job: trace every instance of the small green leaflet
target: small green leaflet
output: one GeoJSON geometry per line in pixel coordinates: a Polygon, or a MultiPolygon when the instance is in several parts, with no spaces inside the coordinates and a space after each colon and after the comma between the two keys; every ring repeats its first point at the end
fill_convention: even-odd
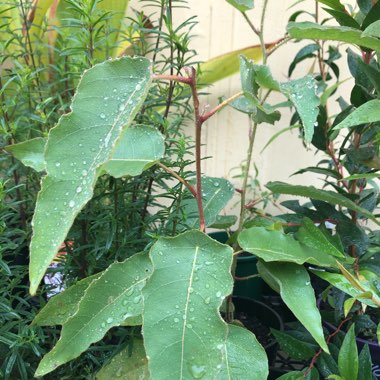
{"type": "Polygon", "coordinates": [[[297,263],[298,264],[303,264],[307,262],[315,265],[329,267],[336,267],[336,258],[333,256],[327,255],[320,251],[302,244],[294,239],[292,236],[284,234],[283,232],[275,230],[270,231],[263,227],[254,227],[241,231],[238,238],[239,245],[245,250],[257,256],[266,262],[280,261],[297,263]]]}
{"type": "Polygon", "coordinates": [[[374,99],[365,103],[359,107],[350,114],[341,122],[332,129],[336,130],[346,128],[350,128],[359,125],[376,122],[380,121],[380,99],[374,99]]]}
{"type": "Polygon", "coordinates": [[[230,272],[232,261],[232,248],[217,242],[198,230],[188,231],[173,238],[160,238],[151,249],[150,254],[153,265],[153,273],[143,291],[144,304],[143,319],[143,329],[144,343],[149,361],[149,368],[152,379],[173,379],[180,380],[196,378],[215,378],[222,368],[223,362],[223,352],[228,331],[228,325],[220,318],[219,309],[224,298],[232,292],[232,278],[230,272]]]}
{"type": "Polygon", "coordinates": [[[380,20],[378,20],[368,26],[362,33],[362,35],[363,37],[368,36],[378,38],[380,38],[380,20]]]}
{"type": "Polygon", "coordinates": [[[30,167],[37,171],[41,171],[45,170],[44,152],[46,140],[45,138],[35,138],[21,143],[16,144],[7,146],[4,149],[11,154],[25,165],[30,167]]]}
{"type": "Polygon", "coordinates": [[[79,84],[71,106],[72,112],[61,117],[56,127],[50,130],[45,151],[46,170],[47,174],[42,180],[41,190],[38,195],[36,207],[32,223],[33,227],[33,234],[30,247],[30,292],[34,294],[46,270],[67,234],[76,216],[91,198],[96,180],[98,168],[110,158],[114,148],[124,129],[130,125],[148,93],[151,81],[151,65],[149,59],[125,57],[117,60],[106,61],[93,67],[85,72],[79,84]]]}
{"type": "Polygon", "coordinates": [[[265,263],[259,260],[258,267],[258,271],[266,282],[270,285],[275,284],[275,290],[279,290],[282,299],[301,323],[302,323],[325,352],[329,352],[327,345],[324,338],[321,317],[317,308],[314,290],[310,282],[310,278],[305,268],[302,266],[291,263],[265,263]]]}
{"type": "Polygon", "coordinates": [[[254,5],[254,1],[252,0],[227,0],[228,4],[229,3],[237,9],[242,12],[249,11],[247,10],[253,9],[254,5]]]}
{"type": "Polygon", "coordinates": [[[119,326],[128,318],[142,315],[142,298],[141,291],[152,271],[151,263],[147,254],[139,253],[122,262],[114,263],[97,279],[91,282],[80,301],[76,312],[63,325],[60,339],[52,351],[45,355],[38,367],[35,376],[42,376],[52,371],[59,366],[77,357],[93,343],[102,339],[108,330],[115,326],[119,326]]]}
{"type": "Polygon", "coordinates": [[[129,345],[111,359],[111,361],[103,367],[101,369],[96,376],[96,380],[109,380],[118,378],[122,380],[124,379],[131,380],[147,380],[150,378],[148,368],[148,364],[142,339],[134,338],[131,345],[129,345]]]}
{"type": "Polygon", "coordinates": [[[158,130],[152,127],[144,125],[136,125],[128,128],[124,131],[115,148],[109,161],[102,165],[101,171],[105,171],[110,175],[116,178],[124,176],[135,176],[140,174],[154,164],[163,157],[165,149],[164,142],[164,138],[158,130]]]}

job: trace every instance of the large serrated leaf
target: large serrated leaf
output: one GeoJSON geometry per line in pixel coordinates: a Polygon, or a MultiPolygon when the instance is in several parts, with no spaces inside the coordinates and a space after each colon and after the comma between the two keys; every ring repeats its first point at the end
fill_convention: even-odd
{"type": "Polygon", "coordinates": [[[142,311],[142,298],[141,291],[151,273],[152,267],[147,254],[141,253],[133,256],[123,262],[114,263],[97,279],[91,282],[80,302],[76,313],[64,323],[60,339],[52,351],[45,355],[38,367],[35,376],[42,376],[52,371],[59,366],[77,357],[93,343],[101,339],[111,327],[120,325],[125,319],[140,315],[142,311]]]}
{"type": "MultiPolygon", "coordinates": [[[[206,227],[212,224],[216,221],[217,217],[233,196],[234,190],[234,186],[227,180],[222,178],[202,176],[202,198],[205,221],[205,225],[206,227]]],[[[182,206],[182,211],[186,217],[185,224],[190,228],[199,228],[199,213],[196,199],[193,197],[183,201],[182,206]]]]}
{"type": "Polygon", "coordinates": [[[334,127],[334,129],[350,128],[358,125],[377,122],[380,121],[380,99],[375,99],[367,102],[362,105],[355,110],[350,114],[341,122],[334,127]]]}
{"type": "Polygon", "coordinates": [[[266,380],[268,376],[268,360],[265,351],[256,338],[254,334],[247,330],[238,326],[230,324],[228,327],[228,334],[224,349],[225,351],[225,361],[217,380],[226,380],[245,379],[248,374],[254,374],[254,380],[266,380]]]}
{"type": "Polygon", "coordinates": [[[151,249],[150,256],[153,263],[153,273],[143,291],[144,304],[143,321],[143,330],[144,342],[149,362],[149,367],[152,379],[170,379],[215,378],[223,365],[223,349],[229,326],[220,318],[219,309],[223,300],[232,290],[232,278],[230,272],[232,261],[232,248],[217,242],[199,231],[188,231],[173,238],[160,238],[151,249]]]}
{"type": "Polygon", "coordinates": [[[252,227],[252,228],[244,230],[239,234],[238,240],[239,244],[244,250],[257,256],[266,262],[281,261],[303,264],[307,262],[315,265],[329,267],[335,267],[337,266],[335,257],[327,255],[320,251],[302,244],[294,239],[293,237],[276,230],[270,231],[263,227],[252,227]]]}
{"type": "Polygon", "coordinates": [[[375,50],[380,51],[380,40],[372,37],[363,36],[361,30],[355,29],[350,27],[338,26],[340,27],[333,26],[321,25],[310,22],[290,22],[287,27],[289,35],[294,38],[305,39],[328,40],[344,42],[375,50]]]}
{"type": "Polygon", "coordinates": [[[110,158],[115,145],[122,132],[132,121],[142,104],[149,90],[151,79],[151,70],[150,61],[144,58],[133,58],[125,57],[118,60],[104,62],[86,71],[81,80],[72,103],[72,112],[61,117],[57,126],[50,131],[45,153],[47,174],[42,181],[42,188],[38,195],[35,213],[33,219],[33,235],[31,243],[30,276],[30,290],[33,295],[46,270],[59,248],[76,216],[91,198],[97,175],[97,169],[110,158]]]}
{"type": "Polygon", "coordinates": [[[329,352],[326,342],[325,342],[320,314],[317,308],[314,290],[310,282],[310,278],[305,268],[296,264],[288,263],[266,263],[259,261],[258,266],[258,270],[263,279],[270,284],[275,283],[276,287],[279,291],[282,299],[297,318],[310,333],[325,352],[329,352]]]}
{"type": "Polygon", "coordinates": [[[32,168],[37,171],[43,171],[45,168],[44,151],[46,142],[46,138],[35,138],[24,142],[12,145],[7,146],[3,149],[10,153],[16,158],[21,161],[24,165],[32,168]]]}
{"type": "Polygon", "coordinates": [[[306,142],[311,142],[314,132],[315,125],[319,112],[320,99],[316,94],[316,82],[310,75],[305,77],[280,84],[281,92],[292,102],[300,117],[304,130],[304,137],[306,142]]]}
{"type": "Polygon", "coordinates": [[[144,125],[136,125],[125,130],[120,138],[110,159],[100,168],[112,176],[118,178],[124,176],[135,176],[140,174],[145,170],[156,163],[160,159],[163,157],[165,149],[164,142],[164,138],[160,132],[155,128],[144,125]]]}
{"type": "Polygon", "coordinates": [[[42,308],[33,321],[33,325],[46,326],[63,325],[71,316],[75,314],[78,309],[80,301],[89,285],[96,279],[100,277],[103,273],[101,272],[77,282],[77,283],[60,293],[52,297],[46,305],[42,308]]]}
{"type": "Polygon", "coordinates": [[[369,219],[380,225],[380,222],[372,213],[365,209],[356,205],[356,204],[347,198],[340,194],[331,191],[318,189],[312,186],[293,185],[281,182],[270,182],[265,186],[274,193],[283,194],[305,197],[326,202],[334,205],[338,205],[360,213],[369,219]]]}
{"type": "Polygon", "coordinates": [[[115,356],[114,356],[110,362],[100,369],[96,376],[96,380],[108,380],[117,378],[121,380],[147,380],[150,378],[148,369],[148,365],[144,347],[142,339],[134,339],[131,347],[128,346],[115,356]]]}

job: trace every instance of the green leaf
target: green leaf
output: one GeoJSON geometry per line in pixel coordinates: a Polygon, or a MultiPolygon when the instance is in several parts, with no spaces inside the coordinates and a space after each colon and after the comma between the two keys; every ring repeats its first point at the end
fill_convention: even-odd
{"type": "Polygon", "coordinates": [[[255,64],[253,65],[254,73],[254,80],[262,87],[275,91],[280,91],[280,85],[277,80],[274,79],[270,70],[269,66],[265,65],[259,65],[255,64]]]}
{"type": "Polygon", "coordinates": [[[377,329],[377,337],[379,343],[380,341],[380,324],[379,322],[377,329]]]}
{"type": "Polygon", "coordinates": [[[334,205],[338,205],[360,213],[369,219],[380,225],[380,223],[372,213],[358,206],[353,202],[344,196],[331,191],[323,190],[318,189],[312,186],[291,185],[281,182],[270,182],[265,186],[274,193],[281,194],[285,194],[297,196],[305,197],[326,202],[334,205]]]}
{"type": "Polygon", "coordinates": [[[266,262],[281,261],[302,264],[306,262],[319,266],[336,267],[336,259],[332,256],[327,255],[314,249],[302,244],[294,239],[293,237],[276,230],[270,231],[263,227],[253,227],[242,231],[239,235],[238,241],[243,250],[247,251],[257,256],[266,262]]]}
{"type": "Polygon", "coordinates": [[[67,320],[75,314],[78,309],[81,300],[86,290],[93,281],[101,276],[104,273],[102,272],[91,276],[90,276],[80,281],[66,289],[63,292],[53,296],[37,315],[33,321],[33,325],[44,326],[63,325],[67,320]]]}
{"type": "Polygon", "coordinates": [[[356,301],[356,299],[354,298],[349,298],[344,301],[344,316],[347,317],[347,316],[351,310],[353,306],[356,301]]]}
{"type": "Polygon", "coordinates": [[[143,325],[144,343],[149,361],[149,367],[152,379],[175,379],[179,380],[206,377],[211,379],[216,377],[223,364],[223,349],[228,331],[228,325],[220,318],[219,309],[224,298],[232,292],[232,278],[230,272],[232,261],[232,248],[217,242],[199,231],[186,232],[173,238],[160,238],[151,249],[150,254],[154,270],[143,291],[144,302],[143,325]]]}
{"type": "Polygon", "coordinates": [[[343,180],[349,180],[366,179],[371,179],[378,178],[380,177],[380,173],[364,173],[360,174],[356,174],[343,178],[343,180]]]}
{"type": "Polygon", "coordinates": [[[367,28],[372,24],[380,19],[380,4],[377,0],[377,2],[372,2],[373,5],[368,13],[362,23],[361,28],[365,30],[367,28]]]}
{"type": "Polygon", "coordinates": [[[307,360],[312,358],[318,349],[318,346],[309,342],[306,342],[293,336],[287,332],[278,331],[273,329],[271,329],[272,334],[274,335],[281,348],[281,350],[287,353],[292,359],[303,360],[307,360]]]}
{"type": "Polygon", "coordinates": [[[338,361],[338,365],[341,376],[346,380],[357,380],[359,363],[358,362],[358,354],[356,342],[355,329],[354,323],[346,334],[339,352],[338,361]]]}
{"type": "Polygon", "coordinates": [[[60,338],[53,350],[44,356],[37,369],[35,376],[42,376],[52,371],[61,365],[77,357],[93,343],[102,339],[108,330],[121,324],[126,318],[137,316],[142,313],[142,299],[141,290],[144,286],[152,270],[151,264],[147,254],[141,253],[133,256],[123,262],[118,262],[113,264],[88,286],[79,304],[77,312],[64,323],[60,338]]]}
{"type": "Polygon", "coordinates": [[[10,153],[16,158],[21,161],[24,165],[32,168],[37,171],[41,171],[45,170],[44,149],[45,149],[46,139],[44,138],[36,138],[20,143],[7,146],[3,149],[10,153]]]}
{"type": "Polygon", "coordinates": [[[288,70],[288,76],[290,77],[298,64],[306,59],[311,57],[315,57],[315,52],[320,50],[320,46],[317,44],[313,43],[305,46],[299,50],[295,57],[291,63],[288,70]]]}
{"type": "Polygon", "coordinates": [[[228,327],[228,334],[224,349],[225,351],[225,361],[217,380],[223,380],[244,379],[248,373],[255,375],[255,380],[266,380],[268,376],[268,359],[265,351],[261,345],[257,340],[254,334],[244,328],[230,324],[228,327]]]}
{"type": "Polygon", "coordinates": [[[107,61],[93,67],[84,73],[71,106],[72,112],[61,117],[56,127],[50,130],[45,155],[47,174],[42,181],[42,188],[38,195],[33,222],[33,235],[30,248],[30,292],[34,294],[46,270],[62,243],[76,216],[91,198],[97,175],[97,169],[109,159],[122,132],[133,120],[148,92],[151,80],[151,68],[149,59],[125,57],[119,60],[107,61]]]}
{"type": "Polygon", "coordinates": [[[380,99],[374,99],[365,103],[359,107],[347,116],[343,121],[336,125],[333,129],[336,130],[346,128],[350,128],[354,126],[370,123],[372,123],[380,121],[380,99]]]}
{"type": "Polygon", "coordinates": [[[358,376],[357,380],[364,380],[371,379],[372,375],[372,361],[370,351],[368,345],[369,344],[365,344],[361,351],[359,355],[359,363],[358,376]]]}
{"type": "Polygon", "coordinates": [[[261,153],[274,141],[280,136],[284,133],[288,131],[296,128],[300,128],[301,126],[302,125],[296,124],[288,127],[284,128],[272,135],[272,136],[268,141],[263,148],[260,153],[261,153]]]}
{"type": "Polygon", "coordinates": [[[301,266],[291,263],[265,263],[260,260],[258,264],[258,270],[263,279],[269,283],[275,282],[280,291],[281,298],[297,318],[310,333],[323,350],[328,353],[329,351],[324,338],[321,317],[317,308],[314,290],[310,283],[310,278],[305,268],[301,266]]]}
{"type": "Polygon", "coordinates": [[[252,0],[227,0],[227,2],[233,6],[238,10],[242,12],[244,12],[254,8],[254,1],[252,0]]]}
{"type": "Polygon", "coordinates": [[[122,379],[134,380],[149,379],[150,377],[148,369],[148,364],[142,339],[134,339],[131,347],[128,346],[112,358],[111,361],[100,369],[96,376],[96,380],[107,380],[119,378],[122,379]]]}
{"type": "MultiPolygon", "coordinates": [[[[216,220],[218,215],[231,199],[234,193],[234,189],[231,183],[225,179],[221,178],[202,176],[202,200],[206,227],[212,225],[216,220]]],[[[185,224],[191,228],[199,228],[199,215],[196,198],[192,197],[185,200],[182,203],[183,212],[186,216],[185,224]]],[[[185,193],[189,193],[187,189],[185,193]]]]}
{"type": "Polygon", "coordinates": [[[124,176],[135,176],[140,174],[154,164],[163,157],[165,149],[164,142],[164,138],[158,130],[152,127],[144,125],[137,125],[132,127],[127,128],[119,140],[113,153],[109,161],[102,165],[101,170],[105,171],[112,176],[118,178],[124,176]]]}
{"type": "Polygon", "coordinates": [[[233,215],[218,215],[216,218],[215,222],[211,225],[209,226],[210,228],[221,229],[225,229],[230,227],[234,225],[237,221],[237,216],[233,215]]]}
{"type": "Polygon", "coordinates": [[[338,23],[342,26],[352,27],[352,28],[360,30],[360,26],[358,22],[350,15],[345,11],[338,11],[333,9],[323,8],[326,12],[333,16],[338,23]]]}
{"type": "MultiPolygon", "coordinates": [[[[364,289],[359,289],[353,286],[352,284],[344,275],[336,273],[332,273],[314,270],[311,270],[314,274],[326,281],[343,292],[358,300],[364,304],[373,307],[378,307],[375,302],[368,298],[368,295],[363,292],[369,291],[373,296],[373,290],[363,281],[360,282],[360,286],[364,289]],[[364,293],[365,297],[362,297],[363,293],[364,293]]],[[[377,296],[377,302],[380,302],[380,298],[377,296]]]]}
{"type": "Polygon", "coordinates": [[[300,117],[304,130],[305,142],[311,142],[314,132],[315,125],[319,112],[320,101],[316,93],[316,88],[315,90],[316,83],[312,76],[306,76],[306,77],[280,84],[281,92],[292,102],[300,117]]]}
{"type": "Polygon", "coordinates": [[[287,28],[289,35],[294,38],[301,39],[308,39],[327,40],[338,41],[356,45],[370,49],[380,51],[380,40],[372,37],[363,36],[361,31],[353,28],[341,26],[337,27],[333,26],[321,25],[310,22],[290,22],[287,28]]]}
{"type": "Polygon", "coordinates": [[[362,32],[362,36],[365,37],[365,36],[370,37],[380,38],[380,20],[378,20],[371,24],[362,32]]]}
{"type": "Polygon", "coordinates": [[[340,258],[345,258],[344,253],[337,249],[330,241],[326,236],[319,228],[315,226],[314,222],[307,218],[304,218],[301,226],[297,233],[297,238],[299,241],[307,246],[319,251],[324,254],[334,256],[340,258]]]}
{"type": "Polygon", "coordinates": [[[345,8],[340,2],[340,0],[317,0],[317,1],[326,5],[330,7],[335,10],[345,12],[345,8]]]}

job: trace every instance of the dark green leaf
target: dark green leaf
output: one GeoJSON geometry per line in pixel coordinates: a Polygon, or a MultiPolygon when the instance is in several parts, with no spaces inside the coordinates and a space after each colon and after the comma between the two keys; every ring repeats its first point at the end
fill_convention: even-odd
{"type": "Polygon", "coordinates": [[[341,4],[340,0],[317,0],[317,1],[326,5],[330,7],[335,10],[345,12],[345,7],[341,4]]]}
{"type": "Polygon", "coordinates": [[[347,13],[344,11],[339,11],[332,9],[324,8],[325,11],[333,16],[338,23],[342,26],[352,27],[352,28],[360,30],[360,26],[358,22],[352,17],[347,13]]]}
{"type": "Polygon", "coordinates": [[[372,7],[371,9],[366,16],[361,26],[362,30],[364,30],[369,26],[380,19],[380,3],[378,0],[372,7]]]}
{"type": "Polygon", "coordinates": [[[358,376],[357,380],[367,380],[372,378],[372,361],[370,351],[368,345],[369,344],[365,344],[361,351],[359,355],[359,363],[358,376]]]}
{"type": "Polygon", "coordinates": [[[298,63],[299,63],[308,58],[313,57],[315,56],[315,52],[319,50],[320,50],[320,46],[317,44],[313,43],[303,47],[296,55],[292,62],[291,63],[288,70],[288,76],[290,77],[292,74],[298,63]]]}

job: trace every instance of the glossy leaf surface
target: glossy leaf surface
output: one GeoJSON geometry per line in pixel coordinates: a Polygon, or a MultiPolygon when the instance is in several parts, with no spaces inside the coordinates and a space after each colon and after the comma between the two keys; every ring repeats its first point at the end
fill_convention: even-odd
{"type": "Polygon", "coordinates": [[[59,366],[77,357],[93,343],[101,339],[111,327],[120,325],[125,319],[140,315],[142,311],[142,297],[141,292],[152,269],[148,254],[139,253],[124,261],[112,264],[108,269],[104,271],[102,276],[92,282],[86,290],[84,295],[80,301],[77,312],[64,323],[60,339],[52,351],[44,356],[37,369],[36,376],[42,376],[52,371],[59,366]]]}
{"type": "Polygon", "coordinates": [[[30,248],[31,252],[30,269],[30,290],[33,295],[46,270],[59,248],[76,216],[91,198],[97,175],[97,169],[109,159],[116,143],[122,132],[132,121],[142,104],[149,90],[151,78],[150,62],[146,59],[126,57],[118,60],[107,61],[92,68],[85,72],[80,82],[69,114],[62,116],[56,127],[50,130],[45,155],[47,174],[42,181],[42,188],[38,195],[33,221],[33,235],[30,248]]]}
{"type": "Polygon", "coordinates": [[[288,263],[265,263],[259,260],[258,267],[258,271],[266,282],[270,284],[275,282],[276,286],[279,291],[282,299],[297,318],[310,333],[325,352],[329,351],[326,343],[324,337],[320,313],[317,308],[314,290],[310,282],[310,278],[305,268],[296,264],[288,263]]]}
{"type": "Polygon", "coordinates": [[[230,272],[232,260],[232,248],[217,242],[201,232],[195,230],[186,232],[173,238],[160,238],[151,249],[150,255],[153,265],[153,273],[143,291],[144,302],[143,325],[144,343],[149,361],[149,367],[152,379],[167,379],[215,378],[223,365],[223,351],[229,327],[220,317],[219,310],[223,300],[232,290],[232,278],[230,272]]]}
{"type": "Polygon", "coordinates": [[[359,363],[358,362],[358,354],[356,342],[355,329],[354,323],[346,334],[339,352],[338,360],[338,364],[340,375],[346,380],[357,380],[359,363]]]}

